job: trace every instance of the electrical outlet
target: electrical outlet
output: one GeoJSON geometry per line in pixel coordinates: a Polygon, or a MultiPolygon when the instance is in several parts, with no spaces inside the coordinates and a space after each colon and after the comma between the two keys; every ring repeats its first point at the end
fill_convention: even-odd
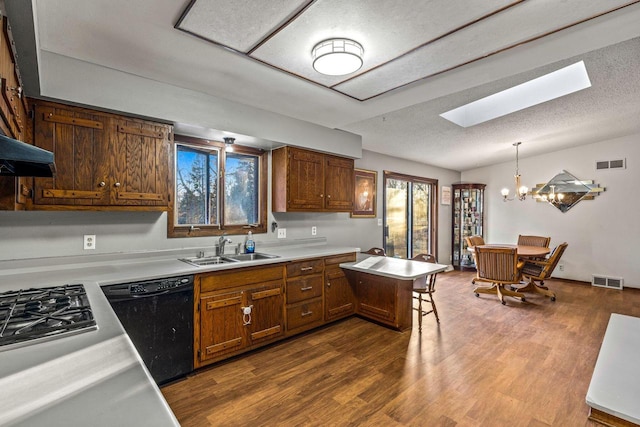
{"type": "Polygon", "coordinates": [[[564,264],[560,264],[558,265],[559,271],[564,271],[564,264]]]}
{"type": "Polygon", "coordinates": [[[315,236],[317,233],[317,228],[316,226],[312,226],[311,229],[311,235],[315,236]]]}
{"type": "Polygon", "coordinates": [[[94,250],[96,246],[96,235],[84,235],[84,250],[94,250]]]}
{"type": "Polygon", "coordinates": [[[378,218],[377,223],[378,226],[382,226],[383,225],[383,221],[382,218],[378,218]]]}
{"type": "Polygon", "coordinates": [[[282,239],[286,238],[286,228],[278,228],[277,233],[278,233],[277,236],[278,239],[282,239]]]}

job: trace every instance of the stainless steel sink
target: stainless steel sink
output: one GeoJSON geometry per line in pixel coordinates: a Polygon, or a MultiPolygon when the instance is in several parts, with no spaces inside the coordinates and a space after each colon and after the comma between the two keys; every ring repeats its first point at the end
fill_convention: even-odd
{"type": "Polygon", "coordinates": [[[251,261],[269,259],[277,258],[280,256],[261,253],[245,253],[247,254],[227,255],[224,256],[225,259],[229,259],[233,261],[251,261]]]}
{"type": "Polygon", "coordinates": [[[213,265],[238,262],[238,260],[231,259],[227,257],[213,256],[208,256],[204,257],[196,257],[182,258],[178,260],[197,266],[213,265]]]}

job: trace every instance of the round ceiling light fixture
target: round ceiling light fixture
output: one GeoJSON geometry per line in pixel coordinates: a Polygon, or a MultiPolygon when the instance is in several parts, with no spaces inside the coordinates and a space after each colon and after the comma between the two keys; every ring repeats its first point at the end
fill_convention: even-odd
{"type": "Polygon", "coordinates": [[[314,46],[312,52],[313,66],[316,71],[322,74],[336,76],[344,75],[352,73],[358,70],[362,67],[364,50],[361,44],[353,40],[341,38],[335,38],[323,41],[314,46]]]}

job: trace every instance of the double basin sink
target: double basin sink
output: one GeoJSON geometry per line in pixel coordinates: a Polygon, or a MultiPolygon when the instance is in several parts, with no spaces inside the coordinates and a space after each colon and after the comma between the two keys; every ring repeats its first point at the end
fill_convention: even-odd
{"type": "Polygon", "coordinates": [[[217,256],[190,257],[178,259],[179,260],[195,266],[202,266],[220,264],[233,263],[247,261],[253,261],[277,258],[279,256],[262,253],[248,253],[244,254],[217,256]]]}

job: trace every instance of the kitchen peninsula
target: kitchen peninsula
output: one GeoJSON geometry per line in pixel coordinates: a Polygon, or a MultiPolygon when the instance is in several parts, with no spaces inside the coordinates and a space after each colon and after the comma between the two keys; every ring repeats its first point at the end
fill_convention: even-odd
{"type": "Polygon", "coordinates": [[[447,265],[420,262],[388,257],[359,255],[364,259],[355,262],[339,264],[341,268],[345,270],[348,280],[356,290],[357,298],[357,313],[362,316],[382,323],[402,331],[411,329],[413,316],[412,297],[414,284],[423,286],[428,275],[446,271],[447,265]]]}

